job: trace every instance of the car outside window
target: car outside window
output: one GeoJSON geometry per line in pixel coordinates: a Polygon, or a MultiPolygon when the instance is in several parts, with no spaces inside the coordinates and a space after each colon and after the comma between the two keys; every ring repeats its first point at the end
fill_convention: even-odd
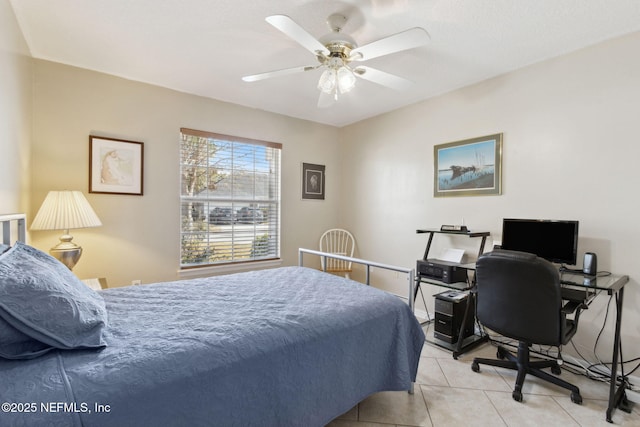
{"type": "Polygon", "coordinates": [[[180,266],[184,268],[271,259],[278,259],[280,254],[280,172],[281,144],[183,128],[181,132],[180,160],[181,180],[181,239],[180,266]]]}

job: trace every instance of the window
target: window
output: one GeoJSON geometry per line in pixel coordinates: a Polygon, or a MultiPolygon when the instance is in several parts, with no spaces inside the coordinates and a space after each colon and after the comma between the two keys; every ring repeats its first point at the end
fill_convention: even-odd
{"type": "Polygon", "coordinates": [[[183,128],[181,132],[181,261],[182,268],[280,258],[280,168],[281,144],[259,141],[183,128]]]}

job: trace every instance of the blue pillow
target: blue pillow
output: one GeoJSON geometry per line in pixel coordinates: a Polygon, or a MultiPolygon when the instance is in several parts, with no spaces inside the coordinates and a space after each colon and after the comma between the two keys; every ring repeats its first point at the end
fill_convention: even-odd
{"type": "Polygon", "coordinates": [[[55,348],[36,340],[21,332],[9,324],[4,319],[0,318],[0,357],[7,359],[31,359],[42,355],[55,348]]]}
{"type": "Polygon", "coordinates": [[[0,318],[22,333],[40,342],[59,349],[71,349],[100,348],[106,345],[102,337],[102,332],[107,323],[107,314],[104,301],[100,295],[86,286],[64,265],[49,255],[23,243],[17,242],[13,247],[0,256],[0,318]]]}
{"type": "Polygon", "coordinates": [[[10,246],[5,244],[0,244],[0,254],[4,253],[5,252],[9,249],[10,249],[10,246]]]}

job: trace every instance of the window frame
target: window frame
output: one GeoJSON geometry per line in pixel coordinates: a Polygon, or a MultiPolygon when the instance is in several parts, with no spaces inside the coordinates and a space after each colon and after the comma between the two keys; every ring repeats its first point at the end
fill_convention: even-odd
{"type": "MultiPolygon", "coordinates": [[[[281,261],[281,247],[282,161],[282,143],[272,142],[187,128],[180,128],[180,153],[179,157],[180,183],[179,195],[180,199],[180,237],[179,260],[180,271],[209,268],[224,269],[249,265],[255,263],[272,263],[281,261]],[[276,167],[275,176],[271,171],[268,175],[267,186],[273,186],[273,195],[269,190],[269,197],[265,200],[255,193],[249,198],[235,198],[233,189],[228,199],[203,196],[190,196],[185,193],[184,173],[185,165],[183,150],[186,136],[196,137],[224,141],[232,144],[227,151],[233,159],[236,144],[241,144],[266,147],[275,150],[271,153],[278,157],[271,160],[276,167]],[[213,205],[221,203],[225,203],[250,207],[255,209],[259,205],[271,206],[269,212],[275,213],[275,218],[271,219],[269,214],[264,222],[267,226],[265,235],[276,234],[273,238],[267,237],[270,254],[264,257],[241,257],[235,258],[232,250],[231,260],[200,262],[202,263],[184,263],[184,237],[201,233],[206,234],[209,244],[204,244],[208,249],[213,235],[210,219],[210,214],[213,209],[213,205]],[[206,230],[185,229],[185,208],[192,203],[207,203],[207,209],[201,222],[206,224],[206,230]]],[[[256,227],[257,220],[253,220],[254,228],[253,233],[244,231],[235,232],[235,225],[231,227],[231,242],[235,242],[235,236],[253,236],[252,251],[256,249],[256,238],[260,237],[256,227]]],[[[235,173],[244,170],[232,168],[231,185],[234,189],[235,173]]],[[[256,182],[256,164],[254,158],[254,170],[250,171],[254,185],[256,182]]],[[[193,221],[192,214],[187,214],[187,221],[193,221]]],[[[216,156],[207,155],[207,163],[216,156]]],[[[209,174],[209,164],[205,168],[209,174]]]]}

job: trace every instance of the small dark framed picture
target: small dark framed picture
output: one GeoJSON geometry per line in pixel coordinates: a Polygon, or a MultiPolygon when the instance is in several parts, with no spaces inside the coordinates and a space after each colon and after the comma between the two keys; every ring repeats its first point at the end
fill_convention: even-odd
{"type": "Polygon", "coordinates": [[[325,166],[321,165],[306,163],[302,163],[302,199],[308,199],[325,200],[325,166]]]}
{"type": "Polygon", "coordinates": [[[94,193],[143,195],[143,143],[139,142],[94,136],[90,136],[89,159],[89,192],[94,193]]]}

